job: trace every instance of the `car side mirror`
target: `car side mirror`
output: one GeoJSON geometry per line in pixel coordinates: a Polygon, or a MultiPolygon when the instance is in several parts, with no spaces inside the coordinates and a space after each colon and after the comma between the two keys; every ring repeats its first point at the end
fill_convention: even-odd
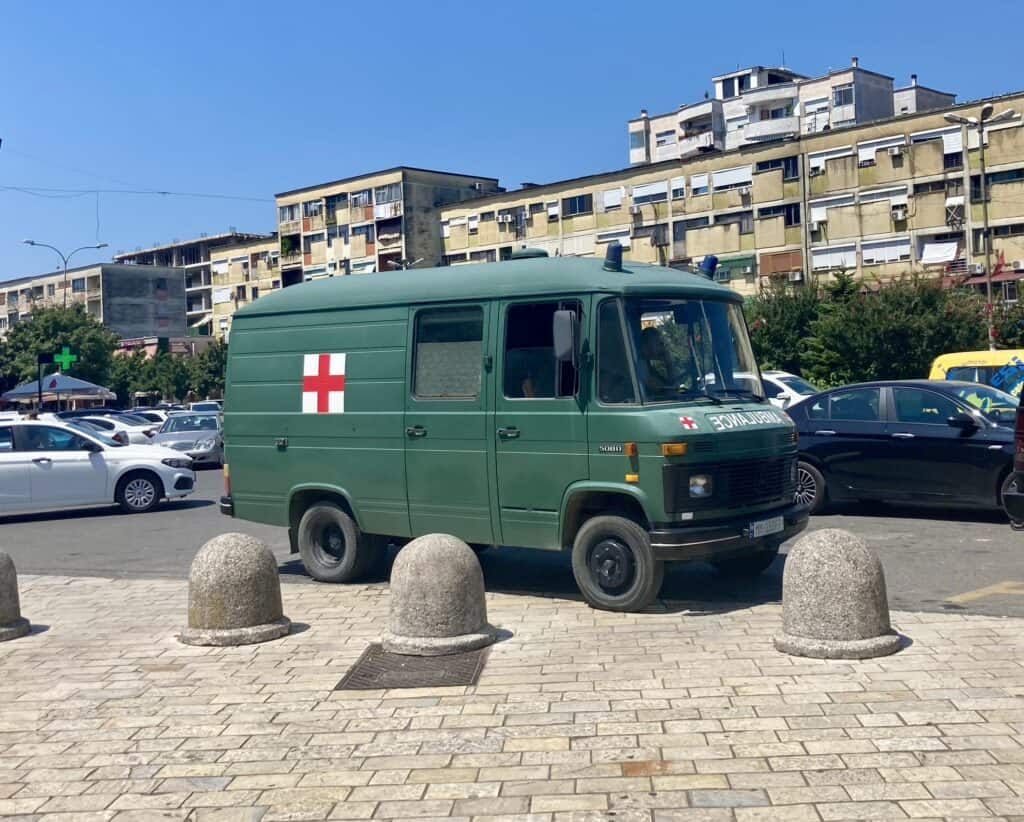
{"type": "Polygon", "coordinates": [[[555,360],[560,363],[569,362],[576,366],[579,348],[579,327],[576,312],[569,310],[556,310],[553,316],[553,337],[555,360]]]}
{"type": "Polygon", "coordinates": [[[965,412],[960,412],[948,418],[947,423],[950,427],[959,429],[964,433],[972,433],[979,428],[977,421],[970,415],[965,412]]]}
{"type": "Polygon", "coordinates": [[[85,450],[90,453],[96,453],[101,452],[104,450],[102,446],[97,443],[89,441],[86,446],[85,450]]]}

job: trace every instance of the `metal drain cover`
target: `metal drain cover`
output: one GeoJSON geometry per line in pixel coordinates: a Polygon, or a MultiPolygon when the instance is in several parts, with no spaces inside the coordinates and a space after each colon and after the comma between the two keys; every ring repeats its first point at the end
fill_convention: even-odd
{"type": "Polygon", "coordinates": [[[426,657],[395,654],[385,651],[379,643],[369,646],[337,685],[335,690],[371,690],[475,685],[482,671],[490,648],[484,648],[464,653],[441,656],[426,657]]]}

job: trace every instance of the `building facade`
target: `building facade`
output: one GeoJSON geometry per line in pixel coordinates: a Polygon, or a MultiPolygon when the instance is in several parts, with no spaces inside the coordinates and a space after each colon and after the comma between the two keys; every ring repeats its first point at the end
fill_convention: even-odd
{"type": "Polygon", "coordinates": [[[185,284],[187,295],[185,313],[189,334],[195,336],[205,336],[213,334],[213,261],[241,255],[250,244],[273,239],[274,234],[256,234],[232,231],[225,233],[201,237],[129,252],[120,252],[113,257],[115,262],[131,265],[146,266],[166,266],[182,268],[185,272],[185,284]]]}
{"type": "Polygon", "coordinates": [[[676,159],[686,159],[702,153],[730,150],[743,145],[781,140],[922,111],[955,105],[955,95],[918,86],[916,74],[911,76],[911,85],[895,91],[892,77],[861,68],[857,58],[853,58],[850,66],[813,79],[783,68],[752,67],[712,78],[714,96],[682,107],[673,112],[650,117],[646,111],[628,123],[630,145],[629,162],[635,166],[676,159]]]}
{"type": "Polygon", "coordinates": [[[65,305],[78,305],[82,305],[87,313],[124,338],[163,337],[185,337],[185,314],[186,298],[185,273],[182,268],[162,266],[141,267],[121,264],[96,264],[68,270],[66,282],[63,271],[0,282],[0,335],[6,335],[13,326],[37,309],[65,305]]]}
{"type": "Polygon", "coordinates": [[[497,179],[404,167],[391,169],[276,194],[280,243],[281,286],[286,287],[303,281],[344,274],[386,271],[409,266],[419,260],[426,266],[438,265],[444,252],[437,228],[442,207],[500,191],[497,179]]]}
{"type": "MultiPolygon", "coordinates": [[[[812,272],[823,277],[842,269],[868,280],[885,280],[913,271],[945,276],[970,283],[983,280],[984,246],[978,133],[945,120],[945,113],[977,117],[985,100],[940,111],[909,114],[867,124],[802,134],[788,140],[745,144],[740,147],[503,193],[442,209],[441,233],[448,265],[506,259],[517,246],[540,247],[555,255],[604,255],[607,244],[616,240],[626,247],[626,259],[663,264],[693,264],[712,253],[720,258],[717,278],[743,293],[752,293],[769,280],[801,283],[812,272]]],[[[1007,299],[1016,299],[1016,281],[1024,272],[1024,131],[1021,127],[1024,93],[992,100],[996,112],[1013,108],[1018,116],[986,131],[987,188],[993,252],[1005,256],[1006,268],[998,277],[1007,299]]]]}
{"type": "Polygon", "coordinates": [[[257,299],[260,295],[282,287],[279,244],[276,233],[266,238],[234,246],[221,252],[226,256],[214,256],[211,260],[212,288],[212,335],[216,338],[228,341],[232,316],[237,309],[257,299]]]}

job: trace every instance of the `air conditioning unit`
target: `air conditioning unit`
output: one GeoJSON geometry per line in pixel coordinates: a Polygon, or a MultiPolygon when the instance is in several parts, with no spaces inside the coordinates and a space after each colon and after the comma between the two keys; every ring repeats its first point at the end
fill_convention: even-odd
{"type": "Polygon", "coordinates": [[[789,282],[799,282],[803,280],[803,271],[792,271],[787,274],[787,278],[789,282]]]}
{"type": "Polygon", "coordinates": [[[825,173],[825,169],[822,167],[812,166],[809,172],[809,176],[812,177],[823,175],[825,173]]]}
{"type": "Polygon", "coordinates": [[[642,213],[640,205],[630,205],[630,215],[639,215],[642,213]]]}
{"type": "Polygon", "coordinates": [[[739,194],[743,197],[750,196],[751,192],[750,186],[743,186],[738,189],[739,194]]]}
{"type": "Polygon", "coordinates": [[[903,146],[898,145],[896,146],[892,146],[888,148],[888,152],[889,156],[894,157],[901,156],[903,153],[903,146]]]}
{"type": "Polygon", "coordinates": [[[972,264],[967,266],[967,270],[969,274],[979,275],[984,274],[985,269],[983,265],[979,264],[972,264]]]}
{"type": "Polygon", "coordinates": [[[892,219],[895,221],[906,221],[908,214],[906,205],[894,205],[891,210],[892,219]]]}
{"type": "Polygon", "coordinates": [[[744,275],[754,275],[754,266],[744,266],[741,270],[744,275]]]}
{"type": "Polygon", "coordinates": [[[816,232],[821,230],[824,221],[811,221],[809,224],[810,232],[816,232]]]}
{"type": "Polygon", "coordinates": [[[1024,270],[1024,260],[1016,260],[1011,263],[1012,268],[1017,271],[1024,270]]]}

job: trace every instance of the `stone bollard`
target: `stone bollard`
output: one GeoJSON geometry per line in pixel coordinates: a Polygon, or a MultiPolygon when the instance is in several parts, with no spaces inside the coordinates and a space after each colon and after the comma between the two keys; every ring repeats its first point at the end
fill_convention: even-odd
{"type": "Polygon", "coordinates": [[[192,645],[233,646],[258,643],[278,638],[288,633],[291,625],[290,620],[284,617],[277,563],[273,554],[263,542],[251,536],[238,533],[227,533],[213,538],[200,549],[192,563],[189,582],[188,626],[180,636],[181,642],[192,645]]]}
{"type": "Polygon", "coordinates": [[[421,656],[438,656],[474,650],[492,644],[495,640],[494,630],[487,622],[484,582],[478,558],[465,542],[447,534],[428,534],[413,540],[400,551],[393,565],[390,583],[390,621],[382,642],[384,649],[392,653],[421,656]]]}
{"type": "Polygon", "coordinates": [[[16,570],[12,558],[5,552],[0,551],[0,642],[18,638],[27,635],[30,631],[30,625],[28,621],[21,617],[19,595],[16,570]]]}
{"type": "Polygon", "coordinates": [[[900,649],[901,637],[891,629],[883,569],[879,560],[862,539],[842,529],[825,529],[802,536],[787,555],[783,578],[783,633],[774,639],[776,649],[791,655],[829,659],[862,659],[892,654],[900,649]]]}

